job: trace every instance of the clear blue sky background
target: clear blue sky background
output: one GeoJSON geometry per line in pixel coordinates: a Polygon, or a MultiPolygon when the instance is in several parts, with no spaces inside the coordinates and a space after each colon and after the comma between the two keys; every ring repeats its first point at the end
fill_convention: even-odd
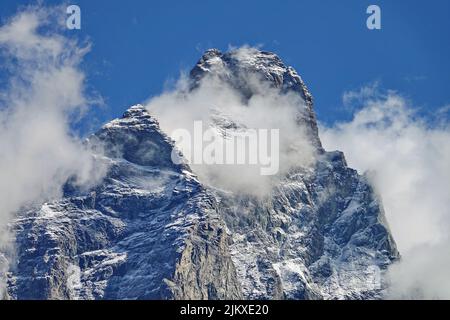
{"type": "MultiPolygon", "coordinates": [[[[294,0],[290,1],[232,0],[151,1],[147,0],[78,0],[69,3],[80,5],[82,12],[82,31],[68,31],[69,36],[89,37],[93,44],[92,50],[87,56],[83,66],[87,73],[89,87],[99,92],[106,101],[107,107],[92,114],[86,120],[85,127],[95,126],[122,113],[128,106],[141,102],[163,90],[168,80],[177,78],[181,70],[189,70],[196,62],[204,50],[213,47],[225,50],[231,45],[262,45],[263,49],[275,52],[288,64],[296,68],[306,82],[314,96],[319,120],[329,124],[339,120],[351,118],[351,114],[342,107],[342,93],[378,80],[383,88],[396,90],[412,100],[416,106],[422,107],[424,112],[431,112],[450,103],[450,0],[417,1],[413,0],[294,0]],[[378,4],[382,10],[382,30],[372,32],[366,28],[366,9],[369,4],[378,4]]],[[[2,20],[14,14],[20,5],[34,2],[20,0],[0,0],[0,16],[2,20]]],[[[44,4],[62,3],[48,0],[44,4]]]]}

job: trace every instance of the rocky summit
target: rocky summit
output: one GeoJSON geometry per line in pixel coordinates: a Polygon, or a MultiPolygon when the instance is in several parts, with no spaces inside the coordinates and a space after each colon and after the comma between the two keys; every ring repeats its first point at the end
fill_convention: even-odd
{"type": "Polygon", "coordinates": [[[298,95],[305,103],[306,109],[299,118],[298,125],[304,127],[317,152],[316,160],[312,167],[294,167],[276,182],[269,196],[263,198],[211,188],[184,164],[174,164],[171,159],[174,143],[144,107],[138,105],[128,109],[122,118],[111,121],[88,139],[88,144],[102,149],[101,161],[108,165],[108,171],[102,182],[87,190],[79,188],[69,181],[64,185],[64,197],[20,212],[12,226],[15,236],[16,252],[8,274],[8,298],[13,299],[380,299],[386,287],[384,271],[399,255],[385,220],[382,203],[367,179],[348,167],[343,153],[338,151],[327,152],[321,147],[313,105],[313,99],[304,82],[294,69],[285,65],[274,53],[248,49],[244,55],[211,49],[204,54],[190,73],[191,91],[195,90],[204,77],[214,74],[238,90],[244,99],[256,93],[241,74],[254,74],[274,88],[298,95]]]}

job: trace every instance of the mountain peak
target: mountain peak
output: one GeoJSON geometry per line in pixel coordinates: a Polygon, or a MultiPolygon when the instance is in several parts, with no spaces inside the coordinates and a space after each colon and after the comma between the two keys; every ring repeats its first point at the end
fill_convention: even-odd
{"type": "Polygon", "coordinates": [[[113,120],[106,124],[94,135],[90,139],[92,145],[101,145],[108,157],[115,158],[121,158],[138,165],[149,166],[155,166],[180,170],[184,170],[186,166],[174,164],[171,159],[171,153],[174,146],[173,142],[161,129],[157,120],[152,116],[148,112],[144,106],[138,104],[131,107],[125,111],[122,117],[113,120]]]}
{"type": "Polygon", "coordinates": [[[207,49],[196,65],[191,71],[190,76],[193,82],[191,88],[193,90],[198,87],[203,79],[208,76],[216,77],[228,84],[242,94],[243,98],[250,99],[255,93],[249,77],[255,75],[262,81],[268,83],[273,87],[279,89],[281,93],[285,93],[290,92],[299,95],[305,103],[305,110],[301,112],[299,119],[299,125],[305,126],[313,144],[322,152],[322,148],[318,133],[318,129],[316,117],[313,106],[313,98],[305,83],[293,67],[288,66],[274,53],[250,47],[241,47],[243,48],[233,49],[224,53],[217,49],[207,49]]]}
{"type": "Polygon", "coordinates": [[[213,64],[219,59],[228,64],[243,67],[253,66],[255,68],[260,68],[262,67],[271,68],[275,71],[282,71],[288,68],[275,53],[260,50],[256,48],[246,47],[236,49],[232,49],[226,52],[222,52],[218,49],[214,48],[206,50],[202,56],[199,62],[200,65],[213,64]]]}
{"type": "Polygon", "coordinates": [[[207,60],[213,57],[219,57],[223,54],[222,53],[219,49],[213,48],[209,48],[211,49],[207,49],[202,56],[202,58],[200,59],[207,60]]]}
{"type": "Polygon", "coordinates": [[[260,50],[256,48],[246,47],[234,49],[224,53],[215,48],[206,50],[196,65],[191,72],[191,77],[198,81],[207,74],[215,74],[223,77],[227,75],[231,77],[242,76],[243,73],[255,73],[260,75],[262,79],[270,82],[276,87],[286,90],[292,90],[296,91],[302,95],[305,101],[312,104],[312,97],[303,81],[294,68],[286,65],[283,62],[275,53],[260,50]]]}
{"type": "Polygon", "coordinates": [[[160,131],[158,122],[155,118],[150,115],[144,106],[139,104],[131,107],[125,111],[121,118],[114,119],[106,124],[102,127],[103,130],[123,128],[127,128],[129,130],[134,128],[138,130],[150,129],[160,131]]]}
{"type": "Polygon", "coordinates": [[[144,106],[140,104],[138,104],[130,107],[123,115],[124,118],[129,117],[145,115],[148,115],[148,112],[144,106]]]}

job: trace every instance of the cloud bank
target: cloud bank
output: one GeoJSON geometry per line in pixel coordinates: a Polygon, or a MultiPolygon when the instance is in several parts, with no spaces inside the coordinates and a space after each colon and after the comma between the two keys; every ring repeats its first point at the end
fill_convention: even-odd
{"type": "Polygon", "coordinates": [[[350,166],[357,169],[361,173],[367,172],[371,178],[376,189],[382,197],[388,221],[402,256],[402,261],[390,268],[389,275],[391,283],[389,298],[443,298],[450,299],[450,244],[449,232],[450,228],[450,124],[445,116],[439,122],[432,118],[432,123],[419,115],[405,98],[394,92],[384,93],[372,86],[344,95],[345,102],[354,101],[361,102],[362,108],[355,113],[352,121],[337,124],[331,128],[321,127],[321,136],[324,147],[329,150],[338,149],[344,152],[350,166]]]}
{"type": "Polygon", "coordinates": [[[4,294],[5,272],[7,268],[7,262],[4,253],[12,250],[12,237],[6,230],[18,209],[26,205],[51,199],[61,194],[61,187],[69,177],[75,177],[79,185],[94,182],[103,172],[95,170],[93,157],[77,138],[71,134],[70,120],[79,115],[90,102],[84,91],[85,74],[80,70],[79,64],[90,46],[80,46],[78,42],[65,37],[61,33],[64,24],[65,10],[59,7],[47,8],[33,6],[24,8],[0,27],[0,51],[3,71],[6,76],[6,82],[1,89],[0,102],[0,292],[0,299],[4,294]]]}

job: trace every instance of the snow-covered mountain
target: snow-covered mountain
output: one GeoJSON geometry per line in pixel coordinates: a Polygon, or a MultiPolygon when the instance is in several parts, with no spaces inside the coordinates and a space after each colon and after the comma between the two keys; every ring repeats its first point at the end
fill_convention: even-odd
{"type": "MultiPolygon", "coordinates": [[[[105,153],[101,160],[110,166],[107,175],[99,185],[89,190],[80,190],[68,182],[64,189],[64,197],[21,213],[13,225],[16,236],[17,253],[16,260],[8,275],[8,294],[11,299],[305,299],[373,299],[382,297],[384,287],[383,272],[399,255],[386,223],[381,202],[365,177],[348,167],[343,154],[339,151],[325,152],[320,143],[312,97],[303,81],[293,68],[288,67],[273,53],[253,50],[244,55],[212,49],[205,53],[190,74],[190,90],[194,91],[205,76],[214,74],[238,90],[244,99],[254,95],[253,88],[241,74],[256,74],[274,88],[299,95],[305,102],[306,110],[298,115],[298,125],[305,129],[318,157],[312,167],[294,167],[274,185],[270,197],[263,198],[211,188],[194,174],[188,165],[175,165],[170,158],[175,144],[160,127],[156,119],[142,106],[133,106],[120,118],[108,123],[89,139],[90,146],[101,146],[105,153]]],[[[227,119],[218,125],[229,124],[235,119],[227,119]]]]}

